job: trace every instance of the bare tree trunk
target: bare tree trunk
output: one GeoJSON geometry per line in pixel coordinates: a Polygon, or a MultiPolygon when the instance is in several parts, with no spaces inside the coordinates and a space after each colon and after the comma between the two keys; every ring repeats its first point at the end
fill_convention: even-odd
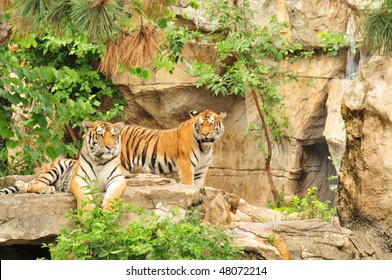
{"type": "Polygon", "coordinates": [[[251,90],[253,97],[254,101],[258,111],[261,121],[263,129],[267,144],[267,156],[265,161],[265,165],[264,167],[267,174],[268,180],[273,197],[279,207],[281,206],[281,204],[279,194],[276,188],[273,178],[270,165],[272,156],[272,144],[270,131],[268,126],[265,120],[265,117],[260,107],[259,99],[258,99],[257,95],[258,93],[253,89],[251,90]]]}

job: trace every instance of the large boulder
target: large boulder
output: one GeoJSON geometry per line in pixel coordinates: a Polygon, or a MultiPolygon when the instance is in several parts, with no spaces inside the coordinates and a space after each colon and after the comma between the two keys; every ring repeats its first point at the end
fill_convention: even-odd
{"type": "MultiPolygon", "coordinates": [[[[68,193],[58,193],[51,195],[43,195],[29,193],[25,194],[5,195],[0,196],[0,245],[28,244],[38,244],[53,241],[53,238],[59,234],[59,230],[63,227],[71,225],[71,221],[64,216],[68,210],[76,208],[76,201],[72,194],[68,193]]],[[[203,206],[203,198],[198,188],[194,187],[184,187],[177,183],[173,180],[151,175],[137,175],[132,178],[127,180],[128,187],[122,197],[124,202],[137,205],[144,209],[154,212],[162,216],[169,216],[174,208],[179,210],[179,218],[184,217],[187,210],[194,208],[205,211],[203,206]]],[[[0,178],[0,187],[11,186],[15,180],[22,180],[27,181],[32,178],[29,176],[9,176],[11,177],[0,178]]],[[[135,215],[127,216],[124,221],[136,218],[135,215]]]]}
{"type": "Polygon", "coordinates": [[[360,232],[355,232],[340,226],[335,221],[334,223],[316,220],[304,220],[300,221],[286,221],[270,223],[265,224],[264,227],[271,229],[285,241],[290,253],[290,258],[299,260],[320,259],[330,260],[375,259],[392,259],[392,253],[384,250],[384,248],[374,241],[373,237],[367,236],[360,232]]]}
{"type": "Polygon", "coordinates": [[[369,62],[360,73],[358,78],[344,97],[342,108],[342,113],[347,132],[347,142],[340,173],[340,182],[341,186],[338,190],[337,199],[337,208],[342,225],[355,229],[363,229],[371,232],[383,239],[385,245],[392,251],[392,124],[392,83],[392,69],[391,64],[392,60],[384,57],[376,57],[369,62]]]}

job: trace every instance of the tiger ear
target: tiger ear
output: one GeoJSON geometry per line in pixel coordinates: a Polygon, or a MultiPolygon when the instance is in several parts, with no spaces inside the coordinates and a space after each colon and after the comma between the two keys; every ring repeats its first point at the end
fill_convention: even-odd
{"type": "Polygon", "coordinates": [[[83,126],[84,130],[85,133],[93,127],[93,122],[86,120],[85,119],[82,123],[82,128],[83,126]]]}
{"type": "Polygon", "coordinates": [[[114,124],[115,127],[118,131],[119,132],[124,128],[125,124],[122,122],[118,122],[114,124]]]}
{"type": "Polygon", "coordinates": [[[190,112],[190,116],[193,117],[199,114],[199,112],[195,110],[194,110],[190,112]]]}
{"type": "Polygon", "coordinates": [[[220,112],[218,115],[219,120],[222,121],[223,121],[224,117],[225,119],[227,115],[226,112],[220,112]]]}

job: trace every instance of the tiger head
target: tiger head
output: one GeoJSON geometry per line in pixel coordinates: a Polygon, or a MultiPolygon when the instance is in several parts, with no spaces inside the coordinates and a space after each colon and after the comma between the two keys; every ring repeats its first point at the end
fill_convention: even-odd
{"type": "Polygon", "coordinates": [[[226,117],[226,113],[222,112],[218,114],[210,110],[206,110],[200,113],[196,111],[192,111],[190,114],[192,118],[194,135],[197,141],[200,141],[205,144],[212,143],[222,135],[224,131],[224,127],[222,121],[226,117]]]}
{"type": "Polygon", "coordinates": [[[120,132],[124,126],[124,122],[118,122],[114,124],[108,122],[102,121],[91,122],[86,120],[82,122],[82,124],[85,133],[84,140],[84,146],[91,158],[98,162],[110,160],[116,157],[120,154],[121,150],[120,132]]]}

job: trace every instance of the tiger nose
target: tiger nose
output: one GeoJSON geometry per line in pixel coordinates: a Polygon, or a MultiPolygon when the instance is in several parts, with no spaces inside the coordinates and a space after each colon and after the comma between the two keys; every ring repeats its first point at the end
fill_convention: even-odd
{"type": "Polygon", "coordinates": [[[113,145],[114,146],[110,145],[111,146],[106,145],[105,147],[110,151],[113,149],[114,149],[115,146],[113,145]]]}

